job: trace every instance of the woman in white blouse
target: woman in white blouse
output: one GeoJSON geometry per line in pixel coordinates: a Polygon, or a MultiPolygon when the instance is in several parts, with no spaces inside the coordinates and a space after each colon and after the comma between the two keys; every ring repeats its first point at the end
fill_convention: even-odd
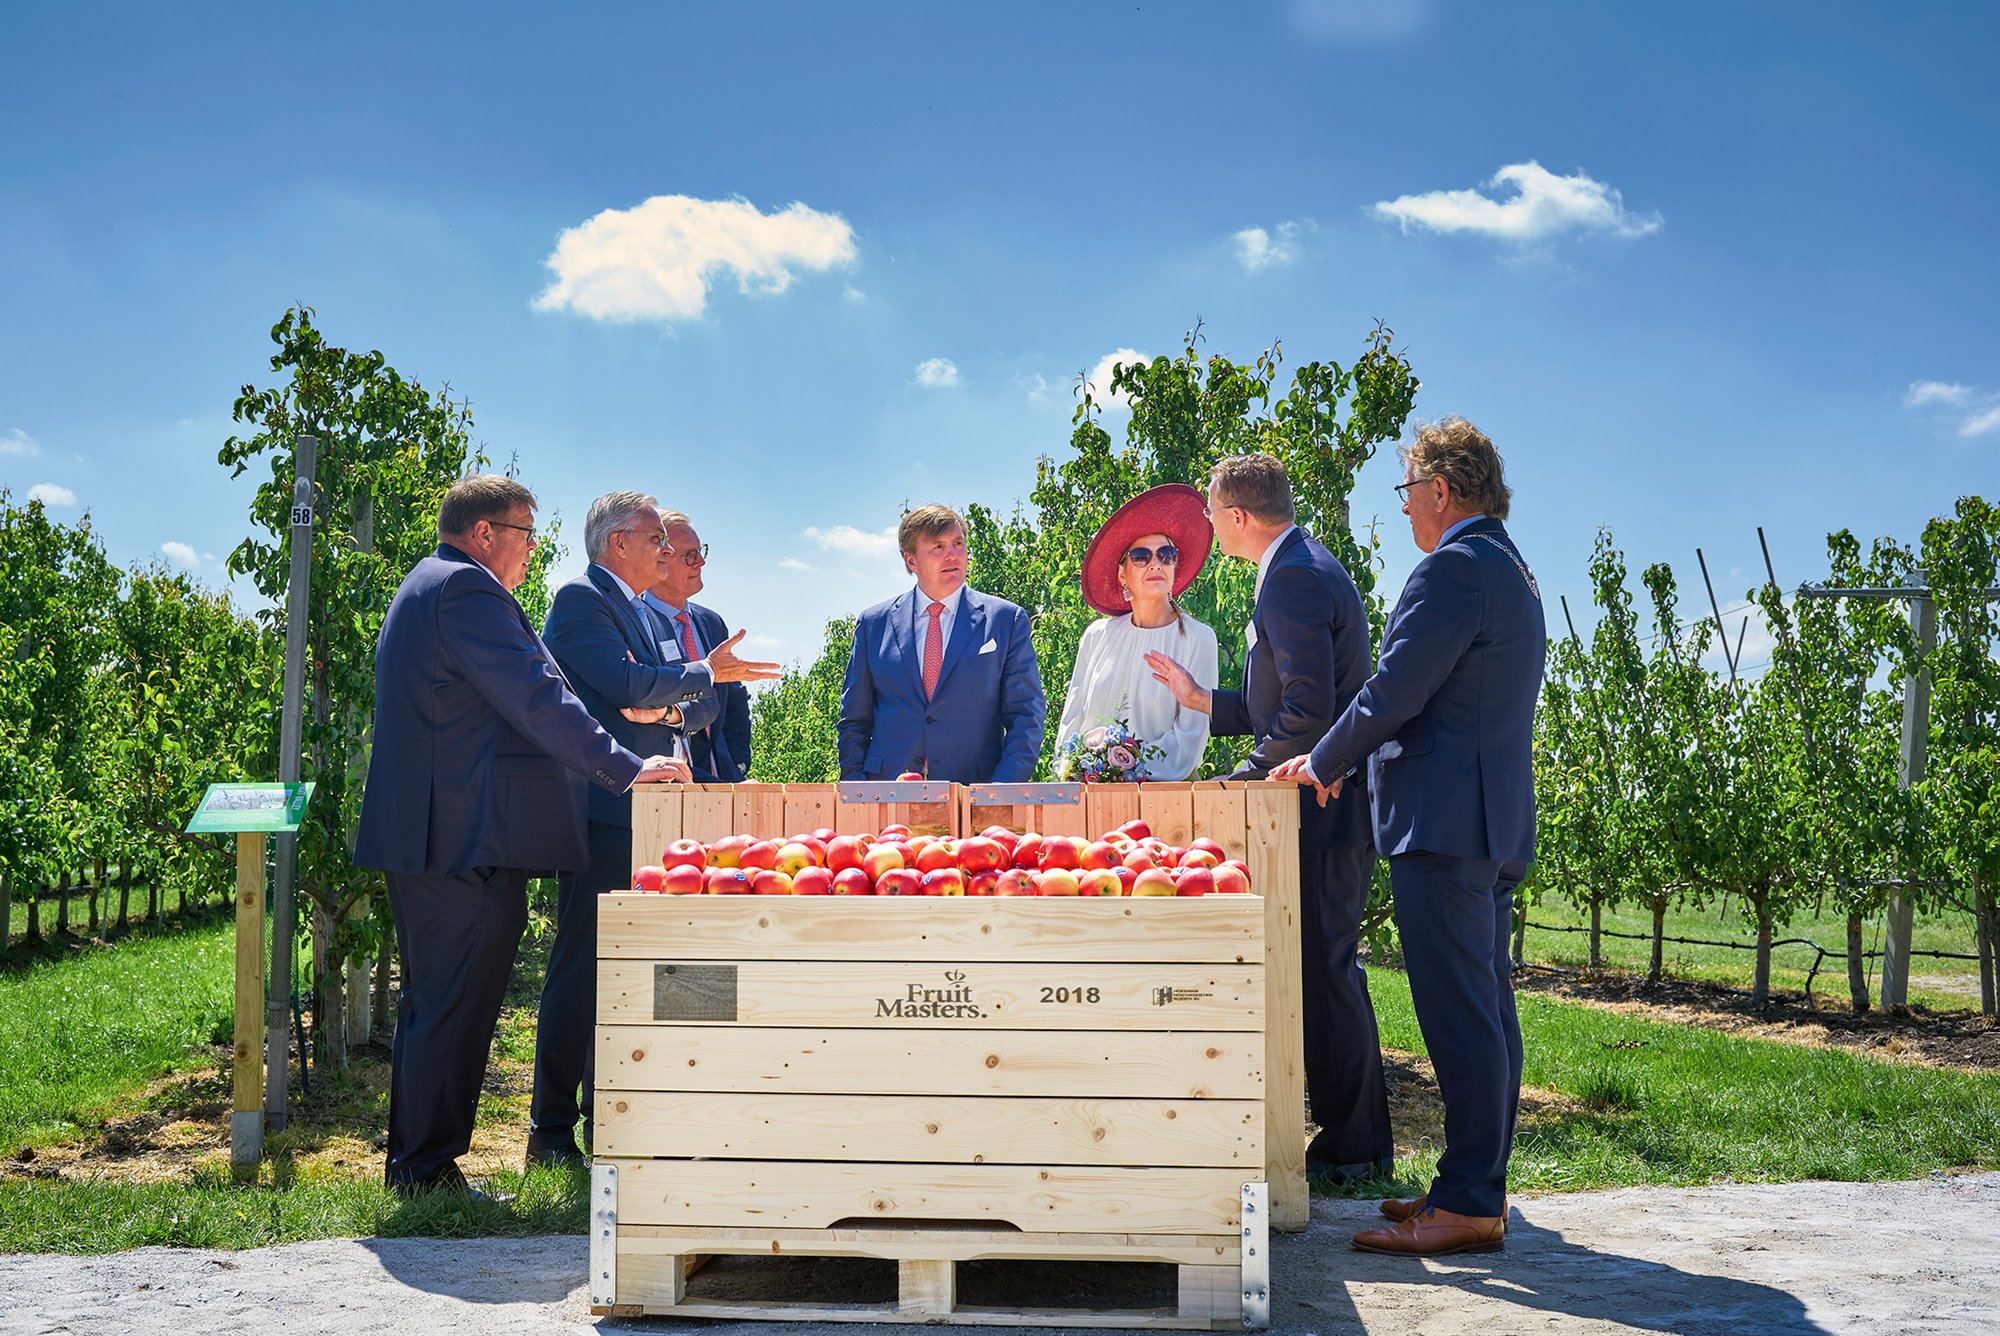
{"type": "Polygon", "coordinates": [[[1089,626],[1082,637],[1057,735],[1058,755],[1071,738],[1121,718],[1142,739],[1161,748],[1163,754],[1145,763],[1152,780],[1183,781],[1196,774],[1209,737],[1209,715],[1181,707],[1144,661],[1147,652],[1160,652],[1186,667],[1197,683],[1213,690],[1219,674],[1217,639],[1211,628],[1180,610],[1174,600],[1192,585],[1209,554],[1214,535],[1202,493],[1184,484],[1170,484],[1148,490],[1125,504],[1102,526],[1083,558],[1081,580],[1084,601],[1107,616],[1089,626]]]}

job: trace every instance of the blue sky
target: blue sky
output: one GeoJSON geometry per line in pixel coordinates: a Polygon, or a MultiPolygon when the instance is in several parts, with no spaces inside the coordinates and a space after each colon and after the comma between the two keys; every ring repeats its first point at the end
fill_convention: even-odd
{"type": "MultiPolygon", "coordinates": [[[[1516,493],[1513,527],[1549,595],[1588,605],[1584,571],[1597,527],[1610,526],[1635,566],[1670,559],[1698,598],[1694,548],[1705,548],[1727,607],[1761,574],[1760,523],[1786,585],[1819,573],[1828,529],[1915,536],[1961,492],[2000,493],[2000,115],[1990,94],[2000,6],[1277,3],[1036,5],[17,4],[0,22],[0,485],[93,520],[115,560],[188,564],[211,580],[246,529],[248,488],[214,463],[239,386],[268,383],[268,329],[290,303],[312,304],[328,337],[472,399],[478,437],[578,533],[591,496],[638,486],[693,514],[713,549],[706,598],[774,658],[810,657],[824,620],[892,594],[904,581],[885,536],[904,501],[1026,498],[1037,456],[1067,448],[1071,378],[1123,349],[1170,354],[1198,315],[1215,350],[1246,361],[1279,337],[1291,361],[1351,357],[1376,317],[1391,324],[1423,380],[1419,416],[1468,415],[1501,446],[1516,493]]],[[[1363,473],[1354,509],[1383,517],[1390,591],[1415,559],[1389,486],[1401,475],[1388,449],[1363,473]]]]}

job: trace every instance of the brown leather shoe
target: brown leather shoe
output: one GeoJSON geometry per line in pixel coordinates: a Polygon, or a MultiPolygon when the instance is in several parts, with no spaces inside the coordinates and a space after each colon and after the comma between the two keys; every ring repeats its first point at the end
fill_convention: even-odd
{"type": "Polygon", "coordinates": [[[1379,1207],[1381,1214],[1393,1222],[1400,1223],[1421,1212],[1427,1204],[1427,1194],[1413,1199],[1387,1199],[1380,1202],[1379,1207]]]}
{"type": "Polygon", "coordinates": [[[1422,1210],[1393,1227],[1359,1232],[1353,1236],[1353,1247],[1358,1250],[1382,1254],[1429,1257],[1463,1253],[1501,1251],[1504,1246],[1505,1217],[1475,1217],[1461,1215],[1427,1205],[1422,1210]]]}

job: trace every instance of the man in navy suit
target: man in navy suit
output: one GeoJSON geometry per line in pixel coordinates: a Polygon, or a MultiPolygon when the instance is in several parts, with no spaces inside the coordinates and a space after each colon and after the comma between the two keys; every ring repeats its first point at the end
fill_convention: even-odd
{"type": "MultiPolygon", "coordinates": [[[[708,550],[687,516],[677,511],[662,511],[661,518],[673,553],[662,575],[645,594],[646,603],[665,624],[666,634],[658,644],[663,662],[698,661],[713,647],[729,639],[728,627],[719,614],[691,600],[703,588],[708,550]]],[[[721,682],[717,686],[721,715],[713,724],[688,732],[689,760],[696,783],[738,783],[748,779],[752,730],[749,692],[741,682],[721,682]]]]}
{"type": "MultiPolygon", "coordinates": [[[[1280,763],[1305,753],[1352,698],[1370,669],[1369,628],[1361,594],[1342,562],[1296,523],[1290,482],[1282,461],[1261,452],[1224,459],[1210,472],[1209,510],[1222,553],[1256,562],[1258,573],[1243,690],[1204,691],[1181,666],[1159,653],[1147,655],[1155,674],[1187,707],[1211,712],[1214,735],[1251,735],[1252,750],[1230,779],[1262,780],[1280,763]]],[[[1302,799],[1300,824],[1302,1003],[1304,1059],[1312,1117],[1320,1129],[1307,1148],[1307,1172],[1343,1182],[1387,1173],[1393,1165],[1393,1148],[1377,1025],[1357,949],[1376,858],[1368,836],[1365,793],[1356,792],[1324,807],[1302,799]]]]}
{"type": "MultiPolygon", "coordinates": [[[[676,556],[653,497],[632,490],[599,496],[586,515],[584,536],[590,567],[556,592],[544,630],[546,643],[584,702],[614,736],[632,748],[677,753],[685,735],[710,726],[721,712],[716,684],[775,677],[777,665],[745,662],[734,655],[735,637],[719,642],[706,658],[666,657],[667,629],[644,603],[642,594],[660,579],[676,556]]],[[[585,866],[560,878],[556,929],[539,1007],[528,1163],[581,1164],[576,1127],[589,1114],[594,1071],[597,897],[603,892],[630,888],[633,862],[630,795],[605,792],[590,795],[585,866]]]]}
{"type": "Polygon", "coordinates": [[[584,865],[586,794],[623,795],[634,782],[687,778],[686,766],[661,754],[643,759],[603,730],[571,689],[514,598],[535,544],[533,493],[510,478],[477,474],[452,485],[440,509],[440,546],[406,577],[387,611],[378,642],[372,752],[354,859],[386,874],[403,977],[393,1046],[386,1179],[401,1194],[432,1188],[469,1191],[455,1160],[468,1149],[494,1028],[527,915],[524,891],[529,874],[584,865]]]}
{"type": "Polygon", "coordinates": [[[1533,856],[1535,821],[1531,736],[1546,652],[1546,628],[1538,586],[1504,526],[1511,495],[1492,441],[1461,418],[1425,426],[1402,452],[1404,506],[1418,548],[1428,554],[1414,569],[1388,621],[1378,669],[1312,751],[1273,772],[1337,795],[1355,768],[1367,762],[1375,842],[1390,866],[1396,917],[1415,1009],[1445,1105],[1445,1147],[1425,1197],[1381,1204],[1395,1226],[1358,1233],[1357,1249],[1416,1256],[1499,1250],[1504,1244],[1507,1170],[1522,1072],[1522,1048],[1510,976],[1511,896],[1533,856]]]}
{"type": "Polygon", "coordinates": [[[908,570],[916,577],[916,588],[864,611],[858,618],[842,693],[837,739],[842,780],[889,780],[907,772],[962,783],[1027,782],[1032,778],[1042,746],[1046,705],[1026,614],[1019,606],[966,586],[967,542],[962,518],[947,506],[926,504],[903,517],[898,540],[908,570]]]}

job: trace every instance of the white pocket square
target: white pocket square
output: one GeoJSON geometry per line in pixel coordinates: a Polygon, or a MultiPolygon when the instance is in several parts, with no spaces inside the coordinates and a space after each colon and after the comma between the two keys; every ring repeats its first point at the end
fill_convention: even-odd
{"type": "Polygon", "coordinates": [[[979,654],[985,654],[993,652],[997,649],[997,642],[992,639],[988,639],[981,647],[978,651],[979,654]]]}

